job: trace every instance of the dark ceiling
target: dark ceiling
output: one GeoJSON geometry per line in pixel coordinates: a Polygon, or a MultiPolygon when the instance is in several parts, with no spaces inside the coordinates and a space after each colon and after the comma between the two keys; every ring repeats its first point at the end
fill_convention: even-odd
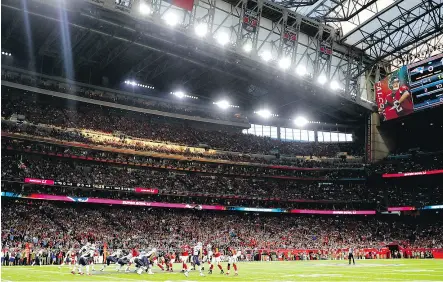
{"type": "Polygon", "coordinates": [[[324,121],[329,123],[362,124],[366,110],[351,102],[330,93],[325,93],[320,89],[266,66],[244,58],[228,50],[209,48],[205,42],[197,42],[179,32],[149,24],[141,24],[121,15],[117,15],[104,11],[94,11],[81,7],[76,12],[64,13],[47,6],[28,1],[27,14],[20,5],[21,1],[5,0],[2,4],[2,50],[9,50],[14,56],[3,60],[1,64],[11,64],[51,75],[63,76],[87,83],[121,89],[125,87],[122,82],[128,79],[135,79],[141,83],[154,86],[156,91],[145,90],[150,95],[164,96],[171,91],[182,89],[200,98],[199,102],[208,103],[220,98],[229,98],[232,102],[247,111],[266,107],[281,116],[292,117],[296,114],[304,114],[312,120],[324,121]]]}

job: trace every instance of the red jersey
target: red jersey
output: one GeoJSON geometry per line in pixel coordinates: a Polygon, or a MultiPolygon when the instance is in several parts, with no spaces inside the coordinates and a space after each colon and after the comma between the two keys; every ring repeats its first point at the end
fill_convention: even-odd
{"type": "Polygon", "coordinates": [[[183,246],[182,249],[182,256],[189,256],[189,246],[185,245],[187,246],[183,246]]]}
{"type": "Polygon", "coordinates": [[[413,112],[413,106],[412,97],[410,96],[406,99],[399,105],[398,102],[403,94],[409,91],[409,87],[404,85],[399,87],[394,93],[394,91],[389,95],[385,96],[385,108],[383,112],[385,120],[390,120],[402,116],[407,115],[413,112]]]}
{"type": "Polygon", "coordinates": [[[214,257],[218,258],[219,257],[221,256],[221,253],[217,251],[216,251],[214,255],[214,257]]]}
{"type": "Polygon", "coordinates": [[[139,253],[136,249],[132,249],[132,255],[133,257],[137,257],[139,254],[139,253]]]}

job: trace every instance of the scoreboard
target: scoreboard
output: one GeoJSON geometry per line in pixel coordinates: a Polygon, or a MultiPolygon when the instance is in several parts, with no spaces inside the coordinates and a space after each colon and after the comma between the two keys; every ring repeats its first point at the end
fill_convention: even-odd
{"type": "Polygon", "coordinates": [[[414,107],[414,111],[420,110],[426,108],[435,106],[443,103],[443,53],[420,62],[414,64],[408,65],[409,80],[409,84],[412,96],[414,107]]]}

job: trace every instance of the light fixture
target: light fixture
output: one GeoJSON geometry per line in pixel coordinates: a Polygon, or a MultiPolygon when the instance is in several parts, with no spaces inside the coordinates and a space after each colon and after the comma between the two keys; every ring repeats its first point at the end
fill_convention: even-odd
{"type": "Polygon", "coordinates": [[[185,92],[181,91],[177,91],[175,92],[171,92],[169,93],[175,96],[180,99],[187,98],[197,99],[199,98],[195,96],[187,95],[185,92]]]}
{"type": "Polygon", "coordinates": [[[306,67],[302,65],[298,65],[296,69],[296,73],[301,76],[304,76],[307,72],[306,67]]]}
{"type": "Polygon", "coordinates": [[[263,110],[261,110],[254,112],[258,115],[264,118],[268,118],[274,115],[268,110],[266,109],[263,110]]]}
{"type": "Polygon", "coordinates": [[[142,15],[147,15],[151,13],[151,9],[149,5],[148,5],[144,2],[142,2],[139,7],[139,10],[142,15]]]}
{"type": "Polygon", "coordinates": [[[266,62],[270,61],[272,59],[272,55],[271,52],[267,51],[264,51],[261,55],[262,60],[266,62]]]}
{"type": "Polygon", "coordinates": [[[308,122],[309,121],[305,118],[301,116],[297,117],[294,121],[294,124],[299,127],[304,127],[308,122]]]}
{"type": "Polygon", "coordinates": [[[228,101],[226,100],[221,100],[217,102],[214,102],[214,104],[215,104],[220,108],[225,110],[226,109],[230,107],[230,105],[228,101]]]}
{"type": "Polygon", "coordinates": [[[223,46],[227,44],[229,41],[229,36],[226,32],[222,32],[218,34],[217,38],[216,38],[218,43],[223,46]]]}
{"type": "Polygon", "coordinates": [[[207,34],[208,28],[207,24],[205,23],[201,23],[197,24],[195,28],[195,32],[198,37],[203,37],[207,34]]]}
{"type": "Polygon", "coordinates": [[[335,91],[336,90],[340,88],[340,86],[338,82],[334,80],[333,80],[330,85],[331,89],[335,91]]]}
{"type": "Polygon", "coordinates": [[[327,77],[325,75],[321,74],[318,78],[318,83],[322,85],[326,83],[327,81],[327,77]]]}
{"type": "Polygon", "coordinates": [[[286,57],[284,57],[280,59],[279,63],[279,67],[284,70],[288,69],[290,67],[291,63],[290,59],[286,57]]]}
{"type": "Polygon", "coordinates": [[[165,22],[166,20],[166,24],[172,27],[176,26],[178,23],[178,19],[175,13],[171,12],[167,13],[164,17],[165,22]]]}
{"type": "Polygon", "coordinates": [[[252,50],[252,45],[250,43],[246,43],[243,47],[243,49],[246,53],[250,53],[252,50]]]}
{"type": "Polygon", "coordinates": [[[184,98],[185,96],[185,94],[181,91],[176,91],[178,92],[173,92],[173,96],[174,95],[179,98],[184,98]]]}

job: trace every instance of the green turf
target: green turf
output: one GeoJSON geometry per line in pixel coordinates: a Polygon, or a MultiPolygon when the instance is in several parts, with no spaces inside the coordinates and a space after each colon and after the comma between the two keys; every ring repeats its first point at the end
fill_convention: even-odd
{"type": "MultiPolygon", "coordinates": [[[[443,260],[405,260],[369,260],[357,261],[355,266],[349,266],[346,261],[308,261],[286,262],[267,262],[239,263],[239,276],[232,276],[220,275],[218,271],[214,271],[214,274],[200,277],[196,271],[192,271],[187,279],[183,274],[177,272],[171,273],[161,273],[158,269],[154,269],[155,275],[128,273],[116,273],[114,266],[107,268],[105,272],[94,272],[92,276],[71,275],[68,266],[59,271],[58,266],[24,267],[20,266],[12,267],[1,267],[1,281],[5,282],[20,281],[135,281],[332,281],[443,281],[443,260]]],[[[175,264],[176,269],[180,270],[180,264],[175,264]]]]}

